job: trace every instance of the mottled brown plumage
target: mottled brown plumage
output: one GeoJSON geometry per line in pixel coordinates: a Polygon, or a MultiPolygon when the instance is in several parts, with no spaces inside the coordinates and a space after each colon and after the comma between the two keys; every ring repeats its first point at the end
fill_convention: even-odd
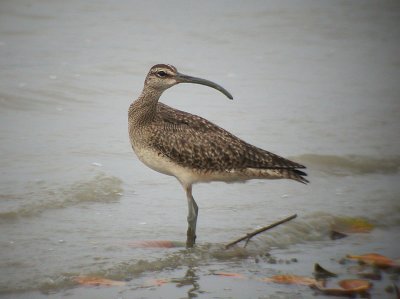
{"type": "Polygon", "coordinates": [[[158,102],[163,91],[170,87],[179,83],[195,83],[209,86],[220,91],[230,98],[233,98],[224,88],[210,81],[185,75],[178,73],[175,67],[161,64],[153,66],[146,77],[144,88],[140,97],[129,107],[129,135],[132,146],[139,159],[154,170],[176,177],[180,182],[186,191],[189,205],[189,214],[188,219],[189,225],[187,246],[193,246],[196,238],[195,234],[197,215],[197,206],[192,195],[192,184],[200,182],[217,181],[243,181],[251,179],[278,179],[283,178],[292,179],[304,183],[309,182],[303,177],[307,175],[299,170],[306,167],[249,144],[209,121],[201,117],[175,109],[158,102]]]}
{"type": "Polygon", "coordinates": [[[195,115],[172,108],[160,102],[157,106],[157,111],[155,120],[151,127],[152,134],[149,137],[149,146],[155,149],[162,155],[170,159],[181,166],[201,172],[211,173],[212,172],[229,172],[233,170],[240,172],[246,172],[247,169],[275,169],[284,178],[294,179],[304,183],[307,182],[302,176],[304,173],[296,169],[305,167],[247,143],[227,131],[203,118],[195,115]]]}

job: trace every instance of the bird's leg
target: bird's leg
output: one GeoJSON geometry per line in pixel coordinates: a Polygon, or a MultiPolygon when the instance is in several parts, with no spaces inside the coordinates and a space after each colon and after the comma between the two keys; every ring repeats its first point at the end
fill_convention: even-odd
{"type": "Polygon", "coordinates": [[[196,237],[196,227],[198,212],[198,207],[192,195],[192,185],[185,187],[188,203],[188,215],[187,219],[188,223],[187,238],[186,246],[189,248],[194,246],[196,237]]]}

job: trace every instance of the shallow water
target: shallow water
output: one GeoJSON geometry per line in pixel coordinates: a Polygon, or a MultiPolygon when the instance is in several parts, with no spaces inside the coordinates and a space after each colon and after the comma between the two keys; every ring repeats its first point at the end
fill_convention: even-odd
{"type": "MultiPolygon", "coordinates": [[[[344,271],[337,262],[347,254],[377,252],[399,259],[400,197],[399,175],[400,159],[400,62],[398,52],[400,44],[400,5],[395,1],[296,1],[255,1],[244,4],[227,1],[194,3],[171,1],[122,2],[40,1],[23,0],[0,2],[0,298],[42,298],[48,295],[75,298],[153,298],[157,297],[276,298],[310,297],[314,292],[307,288],[266,284],[257,280],[280,272],[311,276],[313,264],[318,262],[338,271],[344,271]],[[227,88],[234,96],[233,102],[211,89],[193,85],[177,86],[165,92],[161,101],[177,108],[203,116],[251,143],[306,165],[311,182],[308,186],[288,181],[252,181],[245,184],[214,183],[194,186],[194,196],[199,206],[198,248],[188,251],[182,248],[163,249],[136,248],[133,243],[142,240],[162,240],[185,241],[187,207],[184,193],[176,180],[152,171],[140,163],[132,152],[127,134],[127,108],[140,92],[148,69],[155,63],[171,63],[184,73],[212,80],[227,88]],[[361,217],[376,228],[369,234],[354,234],[336,242],[329,239],[330,227],[344,217],[361,217]],[[246,249],[223,250],[223,245],[259,227],[264,226],[295,213],[298,218],[252,240],[246,249]],[[96,275],[127,281],[127,286],[115,288],[77,288],[74,278],[79,275],[96,275]],[[247,280],[214,276],[215,271],[243,273],[247,280]],[[156,278],[169,280],[164,286],[154,286],[151,281],[156,278]],[[271,263],[266,252],[282,263],[271,263]]],[[[386,286],[399,281],[389,275],[375,285],[372,295],[382,297],[386,286]]]]}

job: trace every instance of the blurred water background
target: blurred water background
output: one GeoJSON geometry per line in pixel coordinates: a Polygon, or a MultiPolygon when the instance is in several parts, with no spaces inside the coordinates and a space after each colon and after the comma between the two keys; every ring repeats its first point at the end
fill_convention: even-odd
{"type": "Polygon", "coordinates": [[[0,298],[41,298],[46,296],[77,298],[183,298],[196,296],[207,298],[308,298],[313,292],[306,289],[281,287],[255,281],[231,281],[213,276],[214,271],[237,272],[256,278],[286,272],[309,275],[314,262],[324,261],[334,268],[340,258],[349,253],[377,252],[399,258],[400,201],[399,169],[400,163],[400,5],[398,1],[159,1],[81,1],[19,0],[0,2],[0,298]],[[129,245],[138,240],[164,240],[185,241],[187,204],[183,190],[175,179],[155,172],[142,165],[132,152],[127,133],[127,108],[140,93],[147,70],[156,63],[172,63],[183,73],[218,82],[233,94],[234,101],[227,100],[215,90],[195,85],[181,85],[166,91],[161,100],[171,106],[205,117],[250,143],[307,165],[311,184],[306,186],[290,181],[252,181],[245,184],[214,183],[194,186],[194,196],[200,208],[198,224],[198,248],[189,252],[184,249],[138,249],[129,245]],[[222,245],[250,231],[294,213],[298,213],[298,219],[252,240],[246,250],[223,251],[222,245]],[[337,242],[328,238],[330,227],[344,217],[360,217],[374,226],[370,234],[357,234],[337,242]],[[118,289],[76,288],[72,277],[90,274],[129,281],[127,286],[118,289]],[[297,259],[297,263],[273,265],[260,258],[271,252],[279,259],[297,259]],[[171,278],[175,283],[144,289],[147,278],[171,278]]]}

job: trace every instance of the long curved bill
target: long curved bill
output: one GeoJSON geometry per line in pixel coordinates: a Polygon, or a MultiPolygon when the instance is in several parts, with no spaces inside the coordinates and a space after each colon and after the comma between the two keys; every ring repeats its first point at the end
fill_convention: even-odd
{"type": "Polygon", "coordinates": [[[190,83],[204,85],[215,89],[219,91],[224,94],[224,95],[230,99],[233,99],[232,95],[225,89],[221,86],[211,81],[204,79],[190,76],[179,73],[176,74],[176,79],[178,83],[190,83]]]}

